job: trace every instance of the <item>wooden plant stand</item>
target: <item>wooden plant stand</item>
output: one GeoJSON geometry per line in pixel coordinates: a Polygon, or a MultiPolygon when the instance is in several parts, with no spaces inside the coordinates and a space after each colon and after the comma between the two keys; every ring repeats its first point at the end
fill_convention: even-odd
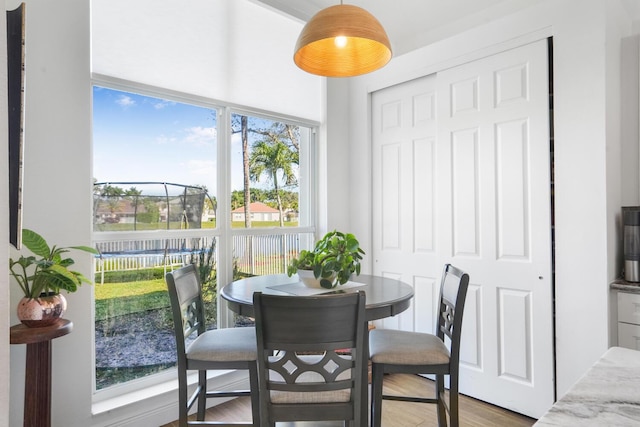
{"type": "Polygon", "coordinates": [[[26,355],[24,414],[23,427],[51,427],[51,340],[68,334],[72,331],[73,322],[62,318],[58,323],[50,326],[38,328],[31,328],[21,324],[15,325],[10,328],[10,344],[27,344],[26,355]]]}

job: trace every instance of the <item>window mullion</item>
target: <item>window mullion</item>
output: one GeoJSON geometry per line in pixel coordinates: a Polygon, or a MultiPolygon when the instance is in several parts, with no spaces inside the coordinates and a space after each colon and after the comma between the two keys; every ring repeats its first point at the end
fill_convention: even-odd
{"type": "MultiPolygon", "coordinates": [[[[218,194],[217,200],[218,204],[216,212],[217,222],[216,222],[220,235],[218,258],[218,290],[233,280],[233,238],[231,230],[231,185],[230,181],[231,161],[231,108],[219,108],[218,127],[218,142],[217,152],[218,160],[216,193],[218,194]]],[[[218,293],[218,317],[217,321],[220,328],[232,326],[233,316],[218,293]]]]}

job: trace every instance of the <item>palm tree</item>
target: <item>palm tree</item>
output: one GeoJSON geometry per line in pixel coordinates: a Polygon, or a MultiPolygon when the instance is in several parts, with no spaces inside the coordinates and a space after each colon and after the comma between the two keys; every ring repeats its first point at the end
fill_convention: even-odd
{"type": "Polygon", "coordinates": [[[134,230],[138,229],[137,228],[138,216],[138,207],[140,203],[139,197],[142,195],[142,190],[139,190],[134,187],[131,187],[127,190],[125,190],[124,195],[126,198],[130,199],[132,205],[134,209],[134,230]]]}
{"type": "Polygon", "coordinates": [[[241,133],[243,164],[243,186],[244,190],[243,192],[244,200],[243,200],[245,224],[245,228],[251,228],[250,202],[251,192],[250,186],[249,167],[249,130],[248,117],[244,115],[240,115],[234,114],[232,117],[232,133],[241,133]]]}
{"type": "Polygon", "coordinates": [[[268,180],[272,182],[275,191],[279,213],[280,228],[284,226],[283,206],[280,191],[279,174],[282,178],[285,185],[291,185],[296,184],[297,179],[292,165],[297,163],[298,155],[287,144],[278,139],[269,141],[263,140],[254,143],[250,158],[250,176],[252,181],[258,182],[262,175],[266,175],[268,180]]]}
{"type": "Polygon", "coordinates": [[[231,210],[234,210],[244,205],[244,191],[237,190],[233,190],[231,194],[231,210]]]}
{"type": "Polygon", "coordinates": [[[101,197],[107,199],[107,205],[111,214],[112,219],[116,217],[115,212],[121,210],[120,203],[121,199],[125,193],[123,189],[119,187],[106,184],[101,187],[101,197]]]}
{"type": "Polygon", "coordinates": [[[244,208],[245,228],[251,228],[250,198],[250,188],[249,184],[250,174],[250,159],[248,153],[248,116],[241,116],[241,132],[243,152],[243,164],[244,194],[244,208]]]}

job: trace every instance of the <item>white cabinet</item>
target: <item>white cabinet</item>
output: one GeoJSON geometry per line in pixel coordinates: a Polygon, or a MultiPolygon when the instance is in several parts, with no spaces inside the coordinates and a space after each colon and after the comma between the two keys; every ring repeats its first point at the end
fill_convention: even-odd
{"type": "Polygon", "coordinates": [[[629,349],[640,350],[640,294],[622,292],[618,292],[618,345],[629,349]]]}

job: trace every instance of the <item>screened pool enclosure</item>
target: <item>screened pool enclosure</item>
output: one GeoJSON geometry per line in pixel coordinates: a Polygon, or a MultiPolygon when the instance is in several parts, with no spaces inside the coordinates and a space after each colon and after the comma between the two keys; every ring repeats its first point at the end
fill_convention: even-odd
{"type": "Polygon", "coordinates": [[[104,182],[94,184],[93,206],[94,218],[94,231],[126,231],[168,229],[186,229],[201,228],[202,220],[215,220],[215,204],[213,200],[208,194],[206,188],[172,183],[148,182],[104,182]]]}

